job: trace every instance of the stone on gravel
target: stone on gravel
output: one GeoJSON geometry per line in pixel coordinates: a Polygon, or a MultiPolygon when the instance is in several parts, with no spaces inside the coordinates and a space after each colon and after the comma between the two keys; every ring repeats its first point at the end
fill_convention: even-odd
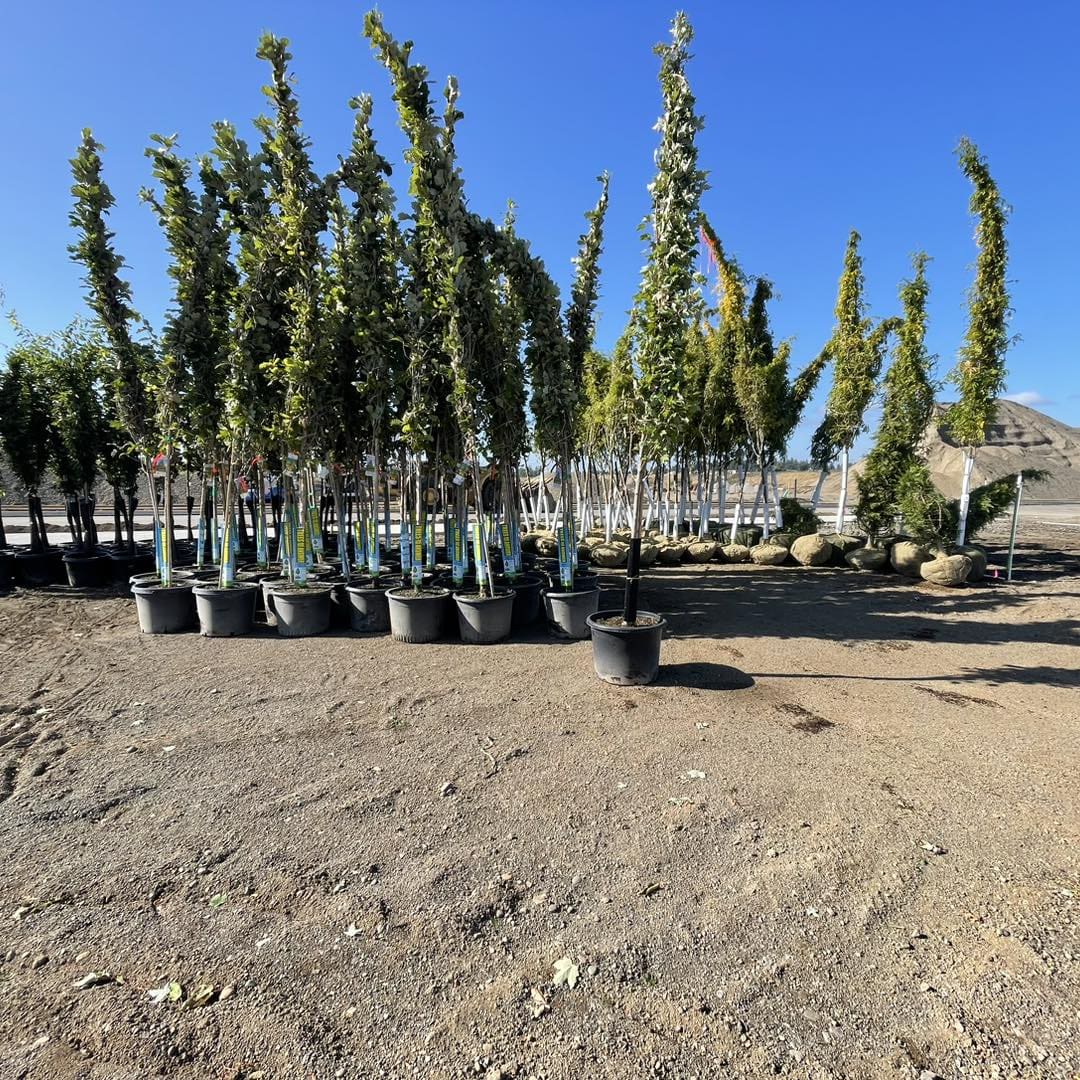
{"type": "Polygon", "coordinates": [[[643,541],[640,552],[639,562],[641,567],[645,567],[653,565],[657,560],[659,553],[659,545],[643,541]]]}
{"type": "Polygon", "coordinates": [[[795,533],[778,532],[771,535],[768,540],[769,544],[779,545],[789,550],[797,537],[795,533]]]}
{"type": "Polygon", "coordinates": [[[750,548],[750,559],[757,565],[777,566],[785,562],[789,554],[788,548],[769,542],[765,542],[750,548]]]}
{"type": "Polygon", "coordinates": [[[819,534],[810,534],[796,538],[791,547],[791,555],[799,563],[804,566],[822,566],[828,563],[832,557],[833,550],[832,546],[827,539],[819,534]]]}
{"type": "Polygon", "coordinates": [[[972,567],[972,561],[967,555],[955,555],[941,556],[923,562],[920,567],[920,575],[924,580],[940,586],[955,587],[963,584],[968,577],[972,567]]]}
{"type": "Polygon", "coordinates": [[[750,559],[750,548],[742,544],[733,543],[725,545],[721,548],[721,553],[726,561],[732,563],[747,563],[750,559]]]}
{"type": "Polygon", "coordinates": [[[889,563],[889,553],[883,548],[860,547],[848,552],[844,557],[846,564],[857,571],[870,572],[882,572],[889,563]]]}
{"type": "Polygon", "coordinates": [[[931,559],[929,548],[925,545],[912,541],[899,541],[892,546],[889,553],[890,563],[897,572],[909,577],[920,577],[920,566],[931,559]]]}

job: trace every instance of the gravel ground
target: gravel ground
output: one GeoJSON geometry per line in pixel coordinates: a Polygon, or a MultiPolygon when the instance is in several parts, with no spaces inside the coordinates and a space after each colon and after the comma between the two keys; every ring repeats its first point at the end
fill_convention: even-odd
{"type": "Polygon", "coordinates": [[[665,568],[646,580],[646,605],[670,620],[661,680],[650,688],[616,689],[592,677],[590,643],[555,643],[543,633],[495,647],[409,646],[341,633],[315,639],[139,637],[130,599],[53,590],[0,597],[0,1077],[58,1078],[561,1077],[1073,1077],[1080,1069],[1080,725],[1078,531],[1060,528],[1025,546],[1019,581],[948,591],[884,576],[779,568],[665,568]]]}

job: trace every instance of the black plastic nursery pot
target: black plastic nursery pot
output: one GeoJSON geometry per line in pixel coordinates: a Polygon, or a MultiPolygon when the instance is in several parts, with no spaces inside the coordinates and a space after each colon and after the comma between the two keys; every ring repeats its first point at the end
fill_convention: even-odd
{"type": "Polygon", "coordinates": [[[564,592],[557,589],[545,591],[543,595],[544,607],[550,630],[558,636],[579,640],[590,638],[590,632],[587,622],[588,617],[597,612],[599,606],[600,590],[595,587],[564,592]]]}
{"type": "Polygon", "coordinates": [[[537,574],[524,574],[509,582],[515,593],[512,617],[512,630],[525,629],[537,621],[542,608],[542,594],[547,583],[545,578],[537,574]]]}
{"type": "Polygon", "coordinates": [[[258,585],[250,582],[236,582],[227,587],[204,582],[195,584],[193,590],[201,635],[209,637],[230,637],[250,633],[253,627],[256,600],[259,590],[258,585]]]}
{"type": "Polygon", "coordinates": [[[148,634],[164,634],[184,632],[194,627],[196,617],[195,604],[191,581],[175,583],[167,587],[154,582],[133,585],[132,590],[135,596],[140,632],[148,634]]]}
{"type": "Polygon", "coordinates": [[[368,580],[346,585],[345,591],[349,607],[350,626],[352,630],[363,633],[383,633],[390,630],[389,604],[387,594],[391,586],[387,583],[376,584],[368,580]]]}
{"type": "Polygon", "coordinates": [[[264,611],[267,625],[272,627],[277,626],[277,617],[274,604],[273,589],[277,587],[289,584],[289,579],[281,576],[264,578],[260,583],[264,611]]]}
{"type": "Polygon", "coordinates": [[[27,587],[43,587],[58,581],[63,572],[59,552],[55,551],[41,552],[17,551],[14,556],[16,582],[27,587]]]}
{"type": "Polygon", "coordinates": [[[331,585],[320,582],[303,585],[289,583],[273,585],[270,590],[276,617],[276,624],[279,635],[289,637],[318,635],[330,629],[331,609],[331,585]]]}
{"type": "Polygon", "coordinates": [[[498,642],[509,636],[512,623],[515,589],[496,586],[495,595],[482,596],[472,591],[460,591],[454,593],[459,632],[462,641],[469,644],[486,644],[498,642]]]}
{"type": "Polygon", "coordinates": [[[349,599],[346,590],[348,586],[354,579],[339,575],[333,579],[321,579],[321,584],[329,584],[331,589],[331,626],[335,628],[351,628],[351,619],[349,599]]]}
{"type": "Polygon", "coordinates": [[[586,621],[592,637],[594,666],[597,676],[604,681],[622,686],[645,685],[654,681],[659,671],[661,642],[666,621],[654,612],[638,611],[636,626],[622,625],[622,610],[601,610],[588,617],[586,621]]]}
{"type": "Polygon", "coordinates": [[[132,575],[151,572],[154,568],[154,559],[152,554],[137,551],[133,554],[125,550],[121,551],[114,548],[107,556],[109,571],[114,582],[121,584],[130,580],[132,575]]]}
{"type": "Polygon", "coordinates": [[[13,553],[5,550],[0,552],[0,590],[10,589],[14,583],[14,578],[15,562],[13,553]]]}
{"type": "Polygon", "coordinates": [[[67,554],[62,557],[68,583],[72,588],[94,588],[103,586],[111,577],[111,568],[106,557],[95,555],[88,556],[71,554],[67,554]]]}
{"type": "Polygon", "coordinates": [[[396,640],[408,643],[426,643],[435,641],[443,636],[447,615],[450,592],[444,588],[429,588],[416,590],[409,586],[390,589],[387,593],[389,620],[392,637],[396,640]]]}

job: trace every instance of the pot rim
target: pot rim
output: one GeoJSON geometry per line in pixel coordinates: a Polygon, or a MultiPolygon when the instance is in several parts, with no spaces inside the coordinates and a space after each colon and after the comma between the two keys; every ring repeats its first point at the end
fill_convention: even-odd
{"type": "Polygon", "coordinates": [[[481,604],[490,601],[512,599],[516,594],[516,590],[508,586],[496,586],[496,595],[482,596],[462,590],[453,592],[454,600],[468,604],[481,604]]]}
{"type": "Polygon", "coordinates": [[[596,621],[602,618],[609,618],[614,615],[621,615],[621,609],[604,609],[591,614],[586,617],[586,622],[590,630],[619,635],[631,635],[641,633],[660,631],[662,633],[668,624],[666,619],[657,613],[643,610],[639,610],[638,615],[647,615],[659,621],[647,626],[636,625],[632,626],[604,625],[596,621]]]}
{"type": "Polygon", "coordinates": [[[395,594],[402,593],[415,593],[415,587],[411,585],[405,586],[393,586],[387,590],[387,595],[398,601],[407,603],[413,601],[444,598],[451,595],[451,590],[441,586],[435,586],[421,587],[420,594],[408,596],[395,594]]]}
{"type": "Polygon", "coordinates": [[[223,593],[232,594],[260,588],[260,583],[244,581],[235,581],[227,587],[216,583],[208,582],[201,582],[192,585],[192,590],[195,595],[206,595],[223,593]]]}

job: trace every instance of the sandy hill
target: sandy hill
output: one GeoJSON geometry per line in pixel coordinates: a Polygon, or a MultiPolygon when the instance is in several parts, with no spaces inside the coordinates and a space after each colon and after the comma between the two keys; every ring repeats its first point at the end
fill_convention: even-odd
{"type": "MultiPolygon", "coordinates": [[[[1001,399],[996,420],[988,432],[986,444],[978,450],[973,475],[973,487],[1029,467],[1043,469],[1051,474],[1049,479],[1025,488],[1025,497],[1043,501],[1080,501],[1080,430],[1026,406],[1001,399]]],[[[946,404],[938,405],[926,433],[923,450],[935,482],[941,491],[952,498],[960,494],[963,464],[963,449],[954,441],[945,423],[946,404]]],[[[816,478],[810,473],[783,473],[779,478],[781,485],[790,492],[797,479],[800,498],[809,497],[816,478]]],[[[839,475],[833,472],[824,485],[822,499],[823,503],[835,503],[839,490],[839,475]]],[[[854,464],[849,503],[857,497],[857,479],[862,462],[854,464]]]]}

